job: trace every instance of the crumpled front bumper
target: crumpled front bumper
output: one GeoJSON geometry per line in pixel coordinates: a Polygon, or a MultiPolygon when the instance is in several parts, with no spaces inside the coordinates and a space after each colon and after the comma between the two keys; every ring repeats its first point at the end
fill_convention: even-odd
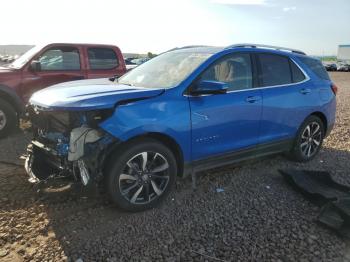
{"type": "Polygon", "coordinates": [[[64,160],[59,157],[54,150],[46,147],[41,143],[37,141],[32,141],[27,148],[27,156],[25,162],[25,169],[29,177],[29,182],[34,183],[38,183],[38,182],[46,180],[51,177],[59,175],[63,175],[66,171],[63,164],[64,160]]]}
{"type": "MultiPolygon", "coordinates": [[[[34,140],[31,142],[27,148],[27,157],[25,163],[25,169],[29,177],[29,182],[36,183],[53,178],[63,177],[81,181],[85,186],[92,180],[96,182],[101,181],[103,175],[102,172],[106,158],[113,149],[118,145],[120,141],[106,134],[97,141],[90,143],[86,143],[79,158],[75,159],[70,159],[68,155],[62,155],[60,151],[50,148],[38,141],[34,140]]],[[[73,149],[77,153],[80,151],[75,148],[70,146],[69,150],[73,149]]]]}

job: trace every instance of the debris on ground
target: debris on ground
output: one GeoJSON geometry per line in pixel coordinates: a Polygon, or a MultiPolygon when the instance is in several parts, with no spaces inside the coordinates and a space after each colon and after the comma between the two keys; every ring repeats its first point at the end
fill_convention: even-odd
{"type": "Polygon", "coordinates": [[[288,169],[290,170],[280,170],[280,172],[288,182],[290,182],[293,186],[316,204],[322,207],[320,213],[317,218],[318,222],[331,228],[343,236],[350,238],[350,187],[336,182],[328,172],[288,169]]]}

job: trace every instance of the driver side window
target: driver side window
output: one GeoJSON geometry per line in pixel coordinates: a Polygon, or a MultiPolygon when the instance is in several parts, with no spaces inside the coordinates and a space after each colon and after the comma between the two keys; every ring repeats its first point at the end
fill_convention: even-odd
{"type": "Polygon", "coordinates": [[[201,76],[201,80],[206,80],[224,82],[229,86],[228,91],[233,91],[242,90],[246,89],[253,88],[252,68],[250,55],[246,53],[242,53],[240,54],[235,54],[226,56],[216,62],[207,69],[205,71],[201,76]]]}
{"type": "Polygon", "coordinates": [[[57,71],[65,70],[69,71],[76,70],[80,70],[80,62],[79,53],[77,49],[72,47],[56,47],[49,49],[42,54],[38,59],[41,65],[41,71],[57,71]]]}

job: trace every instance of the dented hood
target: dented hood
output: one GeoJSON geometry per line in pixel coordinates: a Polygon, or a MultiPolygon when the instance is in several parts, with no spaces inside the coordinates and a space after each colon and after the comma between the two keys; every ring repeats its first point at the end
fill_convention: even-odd
{"type": "Polygon", "coordinates": [[[92,80],[85,80],[68,82],[54,85],[34,93],[29,102],[30,104],[39,106],[45,109],[50,110],[91,110],[112,108],[119,102],[127,100],[150,98],[161,94],[165,89],[153,89],[140,87],[136,87],[119,84],[108,79],[94,79],[92,80]]]}

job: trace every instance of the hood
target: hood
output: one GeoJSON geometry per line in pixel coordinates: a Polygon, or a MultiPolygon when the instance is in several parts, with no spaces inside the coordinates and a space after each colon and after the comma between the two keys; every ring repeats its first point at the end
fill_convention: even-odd
{"type": "Polygon", "coordinates": [[[153,89],[123,85],[113,82],[108,79],[94,79],[92,80],[85,80],[68,82],[55,85],[52,86],[39,91],[33,94],[29,102],[30,104],[39,106],[49,110],[73,110],[77,111],[84,110],[92,110],[113,108],[115,104],[124,100],[141,99],[153,97],[159,95],[164,92],[164,89],[153,89]]]}
{"type": "Polygon", "coordinates": [[[12,73],[16,71],[15,69],[7,67],[4,67],[0,66],[0,74],[8,73],[12,73]]]}

